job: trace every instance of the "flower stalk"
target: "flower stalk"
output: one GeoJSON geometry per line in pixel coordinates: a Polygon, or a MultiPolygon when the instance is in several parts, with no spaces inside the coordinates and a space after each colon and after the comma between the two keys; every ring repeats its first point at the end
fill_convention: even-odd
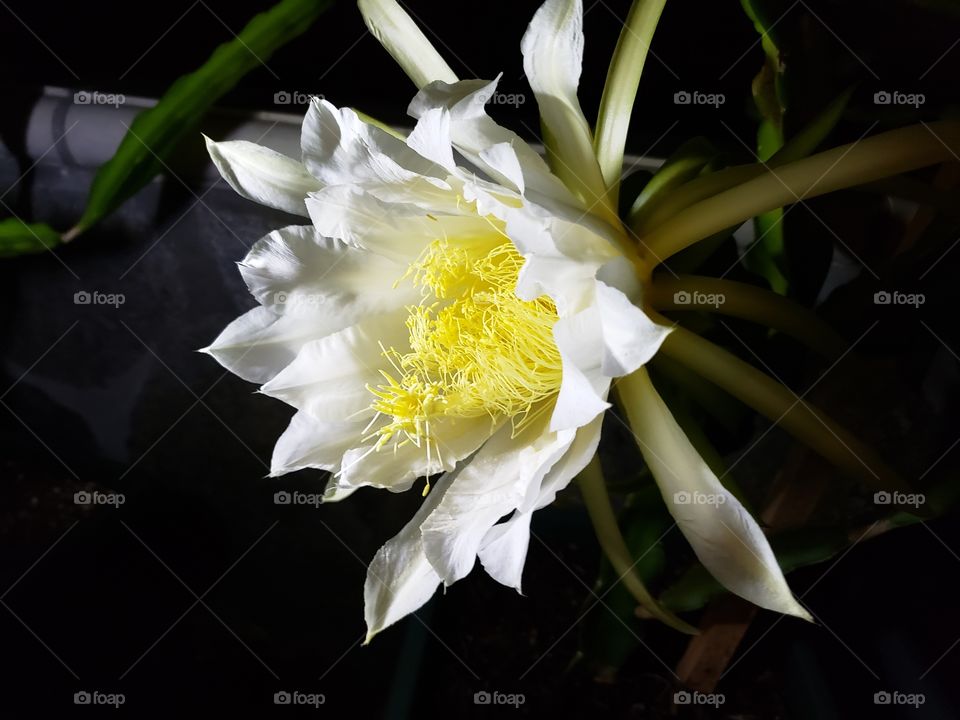
{"type": "Polygon", "coordinates": [[[827,193],[950,160],[960,148],[960,122],[943,121],[897,129],[828,150],[762,173],[757,177],[698,202],[646,234],[642,228],[632,228],[639,238],[642,250],[651,268],[694,243],[724,229],[736,226],[762,213],[827,193]]]}
{"type": "Polygon", "coordinates": [[[629,124],[646,58],[652,38],[667,0],[634,0],[612,57],[601,101],[594,141],[594,148],[612,206],[617,206],[624,151],[629,124]]]}
{"type": "Polygon", "coordinates": [[[842,337],[812,312],[795,302],[776,293],[744,283],[716,278],[691,275],[671,276],[659,275],[645,289],[645,298],[655,310],[664,311],[696,310],[716,313],[750,321],[783,333],[799,341],[828,360],[835,361],[843,354],[845,347],[842,337]]]}
{"type": "Polygon", "coordinates": [[[663,354],[710,380],[791,434],[826,459],[877,489],[908,489],[904,482],[871,450],[821,411],[815,408],[788,388],[722,348],[681,327],[675,327],[660,349],[663,354]]]}
{"type": "Polygon", "coordinates": [[[594,456],[577,478],[582,496],[601,548],[618,577],[637,602],[654,617],[682,632],[689,634],[698,634],[698,630],[661,606],[649,592],[641,579],[634,569],[638,561],[634,560],[618,526],[607,490],[598,456],[594,456]]]}

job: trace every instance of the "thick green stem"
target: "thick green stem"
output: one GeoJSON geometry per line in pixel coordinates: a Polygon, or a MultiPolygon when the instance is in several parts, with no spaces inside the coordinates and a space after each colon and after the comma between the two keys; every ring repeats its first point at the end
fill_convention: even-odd
{"type": "Polygon", "coordinates": [[[636,235],[641,236],[652,231],[695,203],[742,184],[763,174],[764,166],[758,163],[729,167],[696,177],[667,195],[654,207],[629,219],[631,228],[636,235]]]}
{"type": "Polygon", "coordinates": [[[666,0],[634,0],[621,33],[611,61],[601,101],[594,141],[594,148],[612,206],[616,208],[626,139],[630,119],[649,46],[665,4],[666,0]]]}
{"type": "Polygon", "coordinates": [[[647,233],[694,203],[759,176],[767,168],[775,168],[807,156],[823,141],[838,122],[849,100],[851,92],[847,91],[832,102],[812,121],[789,140],[765,163],[734,166],[693,179],[666,196],[652,207],[646,207],[642,211],[631,215],[628,222],[637,234],[647,233]]]}
{"type": "Polygon", "coordinates": [[[661,347],[662,353],[710,380],[791,434],[826,459],[878,489],[908,489],[892,470],[870,449],[827,416],[796,395],[791,390],[727,351],[683,328],[675,327],[661,347]]]}
{"type": "Polygon", "coordinates": [[[651,615],[677,630],[690,634],[698,634],[697,630],[672,613],[662,608],[651,595],[634,569],[635,564],[628,547],[619,529],[606,487],[598,457],[595,456],[580,474],[578,479],[582,495],[601,548],[613,567],[620,580],[639,604],[647,610],[651,615]]]}
{"type": "Polygon", "coordinates": [[[842,338],[813,313],[802,306],[776,293],[744,283],[708,277],[689,275],[673,277],[658,275],[655,281],[646,286],[645,298],[655,309],[672,311],[697,310],[718,313],[758,323],[791,336],[829,360],[835,360],[843,354],[845,346],[842,338]]]}
{"type": "Polygon", "coordinates": [[[759,214],[803,200],[844,188],[865,183],[952,159],[960,149],[960,123],[945,121],[904,128],[884,133],[786,164],[774,170],[764,170],[760,176],[694,204],[646,234],[634,228],[651,267],[694,243],[724,229],[735,226],[759,214]]]}

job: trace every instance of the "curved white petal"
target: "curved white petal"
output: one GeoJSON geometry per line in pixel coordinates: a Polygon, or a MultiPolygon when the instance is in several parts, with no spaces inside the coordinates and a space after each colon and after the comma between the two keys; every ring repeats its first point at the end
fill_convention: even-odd
{"type": "Polygon", "coordinates": [[[602,373],[603,346],[599,313],[594,306],[572,316],[560,318],[554,326],[554,337],[562,360],[562,374],[561,385],[549,427],[555,431],[579,428],[589,423],[611,406],[606,400],[611,378],[602,373]]]}
{"type": "Polygon", "coordinates": [[[366,386],[382,381],[378,370],[388,366],[381,347],[404,349],[407,341],[406,310],[366,318],[357,324],[304,345],[294,361],[260,389],[262,393],[281,400],[319,420],[334,421],[369,419],[373,414],[371,409],[372,397],[366,386]]]}
{"type": "Polygon", "coordinates": [[[261,384],[269,381],[291,363],[305,344],[317,338],[317,330],[315,324],[307,319],[296,315],[280,315],[264,307],[256,307],[232,321],[207,348],[201,350],[218,361],[223,367],[247,381],[261,384]]]}
{"type": "Polygon", "coordinates": [[[692,445],[654,388],[643,368],[620,381],[618,386],[641,451],[659,486],[667,507],[703,565],[727,589],[761,607],[810,620],[810,616],[793,596],[767,540],[759,526],[737,499],[725,489],[692,445]]]}
{"type": "Polygon", "coordinates": [[[321,188],[322,184],[309,174],[302,163],[270,149],[247,141],[230,141],[217,143],[204,136],[208,153],[224,179],[241,196],[267,206],[293,214],[307,216],[304,200],[308,194],[321,188]]]}
{"type": "Polygon", "coordinates": [[[288,427],[278,440],[272,455],[270,476],[274,477],[306,468],[312,468],[333,471],[338,470],[344,452],[361,440],[366,422],[326,422],[317,420],[304,411],[298,411],[293,417],[288,427]]]}
{"type": "Polygon", "coordinates": [[[301,140],[303,162],[310,174],[326,185],[349,184],[402,184],[425,178],[434,178],[437,183],[446,175],[446,170],[418,154],[402,140],[363,120],[350,108],[337,108],[325,100],[313,99],[304,118],[301,140]]]}
{"type": "Polygon", "coordinates": [[[603,264],[623,255],[617,248],[615,236],[608,226],[583,213],[570,212],[565,208],[554,205],[548,206],[527,202],[522,207],[505,211],[507,233],[516,244],[521,253],[566,260],[582,264],[589,264],[594,274],[603,264]]]}
{"type": "Polygon", "coordinates": [[[467,238],[489,235],[492,229],[486,221],[475,215],[443,215],[439,209],[431,213],[417,206],[401,203],[383,201],[361,187],[344,185],[328,187],[307,199],[307,206],[317,232],[337,238],[352,246],[360,248],[400,263],[405,268],[420,256],[425,247],[435,240],[445,238],[467,238]]]}
{"type": "Polygon", "coordinates": [[[418,478],[453,470],[457,462],[475,452],[491,435],[491,424],[488,417],[452,419],[431,427],[439,450],[432,445],[428,463],[427,446],[422,442],[419,448],[411,442],[395,449],[391,442],[378,450],[374,450],[375,440],[352,448],[344,454],[341,471],[337,479],[340,488],[369,486],[388,489],[395,492],[407,491],[418,478]]]}
{"type": "Polygon", "coordinates": [[[395,0],[359,0],[358,4],[367,27],[415,84],[419,88],[433,81],[456,82],[457,77],[416,24],[395,0]]]}
{"type": "Polygon", "coordinates": [[[438,108],[448,110],[450,117],[450,136],[455,146],[468,160],[495,180],[521,193],[528,190],[560,203],[576,206],[582,211],[583,207],[549,168],[540,155],[514,132],[497,124],[486,112],[485,105],[495,95],[500,75],[494,81],[466,80],[454,83],[434,82],[423,88],[408,106],[408,113],[416,119],[438,108]]]}
{"type": "Polygon", "coordinates": [[[521,43],[525,73],[538,102],[547,146],[556,158],[553,170],[589,209],[599,203],[604,196],[606,189],[593,148],[592,133],[581,109],[577,95],[583,53],[582,0],[546,0],[534,15],[521,43]]]}
{"type": "Polygon", "coordinates": [[[522,195],[525,191],[526,186],[523,169],[516,149],[510,142],[501,142],[490,146],[480,151],[479,158],[485,165],[496,173],[502,181],[522,195]]]}
{"type": "Polygon", "coordinates": [[[532,510],[540,509],[553,502],[557,494],[568,486],[572,479],[578,475],[587,465],[596,453],[600,441],[603,419],[603,415],[599,415],[588,424],[578,429],[575,439],[561,459],[550,470],[544,478],[535,496],[527,499],[521,510],[530,509],[530,500],[533,500],[532,510]]]}
{"type": "Polygon", "coordinates": [[[517,437],[512,437],[512,427],[508,424],[501,428],[463,468],[446,492],[443,499],[422,524],[424,549],[431,563],[446,585],[450,585],[468,574],[474,565],[484,537],[500,518],[512,512],[521,505],[531,486],[538,486],[543,477],[560,458],[574,440],[575,431],[549,432],[545,415],[525,428],[517,437]]]}
{"type": "Polygon", "coordinates": [[[441,581],[424,553],[420,527],[423,521],[441,501],[456,473],[452,473],[441,478],[423,502],[419,510],[397,535],[379,549],[368,568],[364,589],[364,611],[367,628],[365,645],[378,633],[419,608],[432,597],[441,581]]]}
{"type": "Polygon", "coordinates": [[[523,503],[508,520],[493,526],[485,535],[478,552],[479,558],[484,568],[490,576],[502,584],[521,592],[521,578],[530,536],[530,522],[534,511],[552,503],[556,496],[587,464],[595,453],[599,442],[603,416],[599,416],[588,425],[578,430],[574,441],[561,458],[546,474],[538,487],[530,487],[523,503]]]}
{"type": "Polygon", "coordinates": [[[478,556],[485,571],[497,582],[521,592],[522,573],[530,540],[530,525],[532,512],[522,512],[518,510],[506,521],[495,525],[487,531],[482,540],[478,552],[478,556]]]}
{"type": "Polygon", "coordinates": [[[421,156],[435,163],[449,172],[453,172],[456,167],[453,156],[453,149],[450,136],[450,114],[445,108],[436,108],[428,111],[421,116],[413,130],[407,138],[407,145],[421,156]]]}
{"type": "Polygon", "coordinates": [[[553,300],[560,316],[565,317],[586,311],[595,303],[595,266],[536,254],[528,254],[518,277],[516,292],[521,299],[531,301],[544,295],[550,296],[553,300]]]}
{"type": "Polygon", "coordinates": [[[399,264],[377,254],[369,253],[333,238],[322,235],[312,226],[290,226],[272,232],[256,243],[238,267],[251,293],[259,302],[279,313],[298,313],[314,316],[317,337],[344,328],[367,316],[395,310],[417,301],[417,295],[408,285],[394,286],[407,270],[407,262],[399,264]]]}
{"type": "Polygon", "coordinates": [[[604,353],[601,370],[608,377],[618,377],[627,375],[648,362],[657,352],[672,328],[656,323],[634,303],[626,293],[630,293],[634,298],[639,299],[639,284],[630,263],[623,257],[609,263],[597,273],[596,302],[602,322],[604,353]]]}

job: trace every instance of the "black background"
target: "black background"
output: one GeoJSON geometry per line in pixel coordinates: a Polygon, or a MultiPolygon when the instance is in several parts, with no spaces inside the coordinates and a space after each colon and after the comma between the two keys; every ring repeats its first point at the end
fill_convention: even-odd
{"type": "MultiPolygon", "coordinates": [[[[202,188],[170,182],[151,185],[113,219],[62,253],[64,264],[46,255],[0,265],[0,321],[4,409],[0,409],[0,594],[0,717],[73,713],[72,694],[83,689],[126,694],[126,712],[142,717],[195,708],[246,716],[283,715],[271,701],[279,689],[324,693],[328,701],[316,716],[385,717],[490,714],[471,700],[480,689],[525,693],[525,707],[508,715],[652,717],[668,710],[673,666],[685,640],[654,626],[616,683],[601,683],[576,659],[581,640],[575,622],[589,605],[599,554],[574,490],[537,517],[524,579],[525,598],[497,585],[479,571],[361,650],[363,566],[412,513],[420,498],[362,491],[345,504],[313,509],[276,508],[271,499],[278,486],[318,493],[324,479],[310,472],[280,481],[264,479],[269,452],[291,413],[194,352],[251,303],[232,264],[262,233],[288,220],[256,211],[221,187],[179,221],[202,188]],[[124,508],[87,511],[72,504],[74,491],[94,488],[126,494],[124,508]],[[87,287],[126,293],[128,303],[116,310],[75,307],[72,294],[87,287]]],[[[951,523],[939,520],[861,545],[838,565],[807,568],[790,579],[823,620],[819,628],[762,614],[743,643],[746,651],[719,689],[728,695],[722,713],[749,717],[840,717],[877,712],[871,694],[882,688],[922,689],[929,703],[908,717],[955,717],[960,651],[948,652],[960,634],[954,591],[960,537],[951,523]],[[917,678],[945,653],[922,683],[917,678]]],[[[4,141],[15,150],[28,102],[42,84],[156,97],[175,77],[197,66],[265,3],[234,2],[144,4],[7,2],[0,9],[4,141]]],[[[649,58],[627,150],[664,156],[689,135],[705,134],[734,154],[745,153],[756,129],[748,87],[763,58],[755,30],[736,2],[671,1],[649,58]],[[727,95],[720,111],[675,106],[674,92],[695,89],[727,95]]],[[[896,124],[869,106],[873,91],[889,87],[928,94],[921,116],[932,119],[956,103],[960,29],[948,16],[923,13],[913,3],[807,3],[806,29],[844,57],[822,74],[825,89],[857,84],[856,103],[838,136],[857,137],[874,122],[896,124]]],[[[270,59],[218,104],[224,107],[277,110],[275,92],[321,93],[337,105],[353,105],[390,122],[401,122],[414,88],[368,33],[353,3],[340,2],[311,30],[270,59]]],[[[461,77],[503,75],[502,92],[526,93],[518,42],[537,2],[409,3],[461,77]]],[[[587,44],[581,95],[588,118],[593,116],[627,2],[585,4],[587,44]]],[[[32,211],[65,221],[81,206],[90,173],[42,168],[35,171],[32,211]]],[[[494,107],[493,114],[529,138],[537,134],[536,106],[530,96],[520,108],[494,107]]],[[[926,318],[957,349],[949,294],[926,318]]],[[[934,343],[915,327],[906,338],[890,328],[877,342],[934,343]]],[[[937,441],[945,451],[955,432],[939,427],[937,441]]],[[[956,266],[948,261],[938,272],[948,279],[956,266]]]]}

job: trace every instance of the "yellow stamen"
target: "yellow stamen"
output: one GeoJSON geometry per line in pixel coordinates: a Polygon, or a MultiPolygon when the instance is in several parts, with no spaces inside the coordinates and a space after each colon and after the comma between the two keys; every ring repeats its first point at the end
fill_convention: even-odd
{"type": "Polygon", "coordinates": [[[386,383],[368,387],[374,398],[371,409],[392,419],[376,431],[378,449],[387,443],[425,445],[428,456],[441,451],[431,433],[431,424],[442,418],[474,418],[488,415],[493,423],[509,419],[516,434],[539,413],[536,404],[559,391],[562,363],[551,332],[557,319],[555,304],[546,296],[530,301],[520,300],[514,291],[524,259],[500,231],[477,238],[439,239],[430,244],[404,275],[423,291],[421,304],[408,307],[409,353],[382,347],[394,372],[380,371],[386,383]]]}

